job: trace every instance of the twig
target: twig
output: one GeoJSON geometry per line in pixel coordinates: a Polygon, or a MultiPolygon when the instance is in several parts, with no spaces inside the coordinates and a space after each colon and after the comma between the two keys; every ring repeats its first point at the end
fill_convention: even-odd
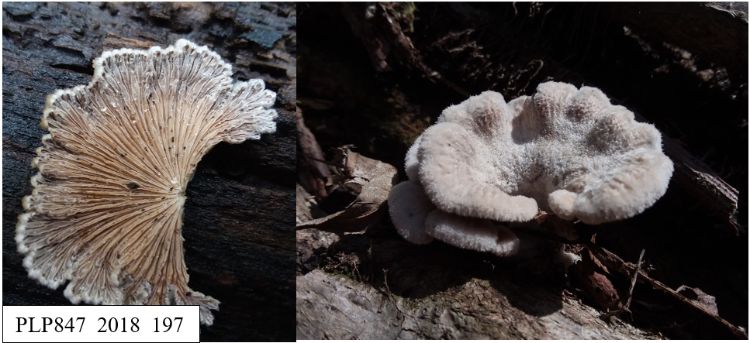
{"type": "Polygon", "coordinates": [[[599,261],[607,267],[611,273],[618,273],[627,275],[636,274],[640,275],[639,281],[662,296],[665,301],[679,304],[683,308],[689,310],[694,315],[692,318],[701,325],[703,330],[710,330],[722,337],[731,337],[737,339],[747,339],[747,333],[742,329],[736,326],[725,319],[715,314],[711,313],[704,308],[697,305],[689,299],[657,280],[652,278],[641,271],[615,254],[603,248],[591,245],[589,247],[599,261]]]}
{"type": "Polygon", "coordinates": [[[640,272],[640,270],[642,263],[643,258],[645,253],[645,249],[642,249],[637,263],[635,273],[634,271],[633,275],[628,293],[627,300],[624,306],[624,308],[629,310],[630,306],[635,285],[637,281],[638,275],[640,272]]]}
{"type": "Polygon", "coordinates": [[[631,279],[631,283],[627,295],[627,299],[624,305],[620,305],[617,309],[610,311],[604,314],[604,317],[608,320],[615,316],[625,313],[629,315],[631,323],[633,320],[633,314],[629,307],[631,303],[634,289],[640,270],[643,258],[645,253],[645,249],[642,249],[637,263],[636,269],[631,279]]]}

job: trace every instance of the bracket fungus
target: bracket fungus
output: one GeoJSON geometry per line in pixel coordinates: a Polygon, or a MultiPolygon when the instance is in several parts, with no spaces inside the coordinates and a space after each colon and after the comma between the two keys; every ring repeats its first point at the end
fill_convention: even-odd
{"type": "Polygon", "coordinates": [[[394,187],[389,196],[389,211],[397,231],[407,240],[416,244],[426,244],[435,238],[460,247],[483,251],[491,251],[500,256],[512,255],[518,246],[517,236],[498,222],[529,222],[544,210],[567,220],[578,220],[587,224],[598,224],[632,217],[654,204],[666,191],[673,169],[672,161],[661,151],[661,133],[652,125],[635,121],[633,113],[624,107],[612,105],[606,95],[596,88],[588,87],[577,88],[565,83],[547,82],[540,84],[533,96],[522,96],[506,103],[501,94],[489,90],[445,109],[435,124],[424,131],[409,150],[405,159],[405,169],[409,180],[394,187]]]}
{"type": "Polygon", "coordinates": [[[199,305],[201,322],[210,326],[214,320],[211,310],[217,310],[220,301],[189,288],[187,269],[184,259],[181,229],[186,187],[200,159],[218,142],[239,143],[275,131],[276,111],[270,108],[275,102],[275,93],[266,89],[260,78],[238,83],[232,80],[232,67],[213,51],[182,39],[167,48],[153,47],[147,50],[120,49],[105,52],[93,62],[94,74],[90,84],[57,91],[47,97],[41,124],[49,133],[44,136],[31,165],[39,171],[31,178],[32,194],[23,198],[24,213],[19,216],[16,233],[17,246],[30,277],[53,289],[68,281],[64,294],[72,303],[113,304],[182,304],[199,305]]]}

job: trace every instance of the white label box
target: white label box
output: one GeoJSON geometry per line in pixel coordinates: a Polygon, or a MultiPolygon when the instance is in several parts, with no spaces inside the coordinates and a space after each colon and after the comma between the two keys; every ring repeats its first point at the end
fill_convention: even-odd
{"type": "Polygon", "coordinates": [[[200,327],[198,306],[2,306],[2,342],[199,342],[200,327]]]}

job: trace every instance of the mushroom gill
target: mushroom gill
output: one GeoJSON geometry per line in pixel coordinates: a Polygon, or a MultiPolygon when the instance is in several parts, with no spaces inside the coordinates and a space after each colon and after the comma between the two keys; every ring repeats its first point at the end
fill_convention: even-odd
{"type": "Polygon", "coordinates": [[[73,303],[83,302],[95,304],[191,304],[200,306],[201,322],[210,326],[214,320],[211,310],[217,310],[219,301],[187,287],[189,278],[184,260],[181,229],[186,186],[202,156],[218,142],[238,143],[248,139],[259,139],[261,134],[274,132],[276,113],[271,107],[275,100],[275,93],[265,89],[263,80],[255,79],[244,82],[233,82],[231,66],[209,49],[181,39],[167,48],[153,47],[147,50],[122,49],[105,52],[94,61],[94,75],[89,85],[56,91],[47,98],[41,125],[50,132],[44,136],[31,165],[39,170],[31,179],[33,192],[23,199],[24,213],[19,216],[16,237],[19,252],[25,255],[24,264],[30,277],[53,289],[70,280],[63,294],[73,303]]]}

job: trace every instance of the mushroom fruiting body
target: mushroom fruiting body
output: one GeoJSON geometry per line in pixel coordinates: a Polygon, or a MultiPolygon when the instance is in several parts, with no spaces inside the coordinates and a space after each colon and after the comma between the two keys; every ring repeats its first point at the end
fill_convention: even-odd
{"type": "MultiPolygon", "coordinates": [[[[403,195],[404,187],[394,187],[389,202],[398,205],[405,196],[412,200],[427,199],[429,204],[411,204],[408,208],[390,207],[393,223],[406,239],[418,244],[429,242],[424,236],[436,231],[427,218],[436,216],[423,209],[435,207],[435,211],[449,213],[456,216],[442,224],[444,233],[446,225],[466,233],[465,238],[455,232],[448,236],[433,237],[458,246],[466,246],[466,240],[472,240],[473,230],[487,235],[489,225],[476,219],[504,222],[528,222],[543,209],[567,220],[577,219],[588,224],[598,224],[632,217],[649,207],[665,193],[673,171],[672,161],[661,151],[661,133],[652,125],[635,121],[633,113],[624,107],[613,105],[599,89],[590,87],[577,88],[565,83],[547,82],[540,84],[533,96],[522,96],[506,103],[501,94],[488,91],[445,109],[436,123],[423,132],[406,154],[405,169],[412,189],[422,186],[413,192],[426,195],[403,195]],[[474,224],[471,230],[466,230],[468,223],[459,223],[462,217],[474,224]],[[427,222],[423,227],[413,224],[427,222]]],[[[504,229],[497,229],[498,255],[512,254],[513,250],[506,244],[518,241],[504,229]]]]}
{"type": "Polygon", "coordinates": [[[181,230],[186,187],[197,164],[210,148],[220,142],[238,143],[248,139],[259,139],[261,134],[274,132],[276,113],[271,107],[275,101],[275,93],[266,89],[261,79],[233,82],[231,66],[206,47],[182,39],[167,48],[153,47],[147,50],[122,49],[105,52],[94,61],[94,76],[88,85],[57,91],[47,97],[41,125],[48,130],[31,164],[39,171],[31,180],[34,191],[23,199],[24,213],[19,216],[16,234],[17,249],[25,256],[23,263],[31,277],[54,289],[69,280],[64,294],[73,303],[84,302],[96,304],[200,304],[201,322],[211,326],[219,302],[213,298],[190,289],[184,260],[181,230]]]}

